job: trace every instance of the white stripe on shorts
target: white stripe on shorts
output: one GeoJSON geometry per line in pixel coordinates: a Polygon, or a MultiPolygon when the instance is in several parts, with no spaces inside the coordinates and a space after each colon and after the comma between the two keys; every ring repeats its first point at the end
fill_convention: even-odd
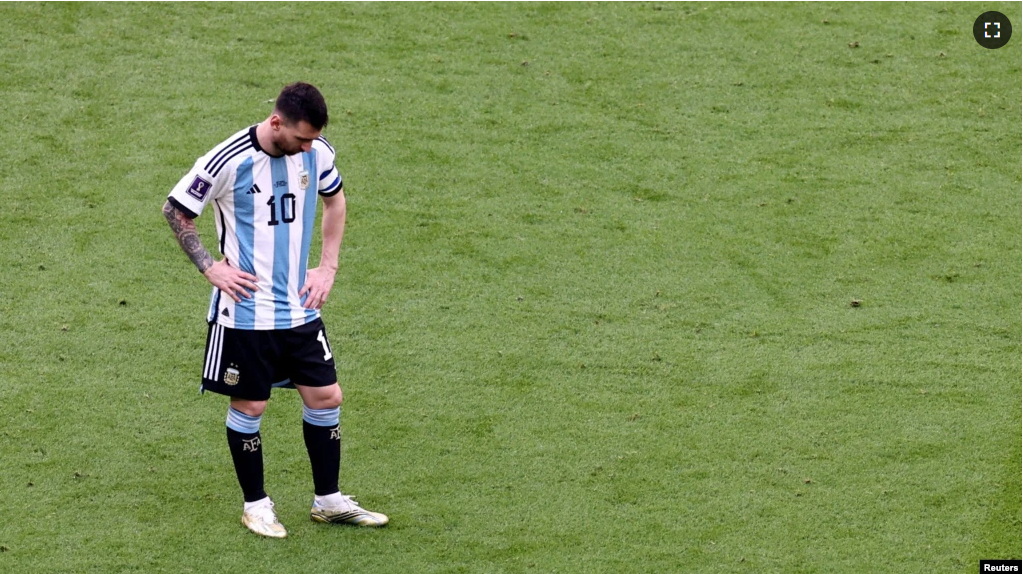
{"type": "Polygon", "coordinates": [[[215,382],[218,381],[223,344],[223,333],[224,327],[218,324],[213,326],[211,333],[205,361],[204,378],[208,379],[215,382]]]}

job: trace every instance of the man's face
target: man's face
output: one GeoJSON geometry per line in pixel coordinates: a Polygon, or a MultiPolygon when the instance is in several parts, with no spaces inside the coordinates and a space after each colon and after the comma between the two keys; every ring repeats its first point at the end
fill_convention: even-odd
{"type": "Polygon", "coordinates": [[[302,120],[288,124],[283,118],[277,117],[278,122],[272,121],[273,132],[273,142],[278,151],[286,155],[293,155],[311,150],[313,140],[321,135],[322,130],[316,129],[307,122],[302,120]]]}

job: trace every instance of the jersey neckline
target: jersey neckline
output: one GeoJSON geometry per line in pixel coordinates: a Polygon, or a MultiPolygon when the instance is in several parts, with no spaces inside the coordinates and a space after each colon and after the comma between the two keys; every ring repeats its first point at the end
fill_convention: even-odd
{"type": "Polygon", "coordinates": [[[277,159],[285,157],[286,154],[275,156],[263,149],[259,143],[257,135],[257,130],[258,124],[250,127],[249,130],[249,136],[252,144],[255,150],[263,153],[269,157],[277,159]]]}

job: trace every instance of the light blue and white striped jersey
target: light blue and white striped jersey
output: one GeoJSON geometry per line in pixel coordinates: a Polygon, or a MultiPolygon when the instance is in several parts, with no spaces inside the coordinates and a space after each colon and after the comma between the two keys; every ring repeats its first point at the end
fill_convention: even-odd
{"type": "Polygon", "coordinates": [[[220,251],[230,264],[258,277],[258,290],[253,297],[237,303],[214,287],[207,321],[231,328],[253,330],[289,329],[303,325],[319,317],[319,311],[303,308],[298,294],[305,282],[311,241],[317,208],[317,195],[331,196],[341,191],[342,181],[335,164],[335,151],[323,137],[313,140],[311,151],[279,157],[269,156],[259,145],[255,125],[237,133],[200,158],[172,190],[168,198],[174,206],[193,218],[200,215],[208,203],[213,202],[220,251]]]}

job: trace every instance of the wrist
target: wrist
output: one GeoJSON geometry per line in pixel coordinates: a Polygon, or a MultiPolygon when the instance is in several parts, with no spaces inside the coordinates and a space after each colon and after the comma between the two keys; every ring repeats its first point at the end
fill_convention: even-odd
{"type": "Polygon", "coordinates": [[[207,273],[213,266],[215,262],[211,256],[207,255],[207,256],[195,262],[195,264],[199,272],[205,276],[207,273]]]}

